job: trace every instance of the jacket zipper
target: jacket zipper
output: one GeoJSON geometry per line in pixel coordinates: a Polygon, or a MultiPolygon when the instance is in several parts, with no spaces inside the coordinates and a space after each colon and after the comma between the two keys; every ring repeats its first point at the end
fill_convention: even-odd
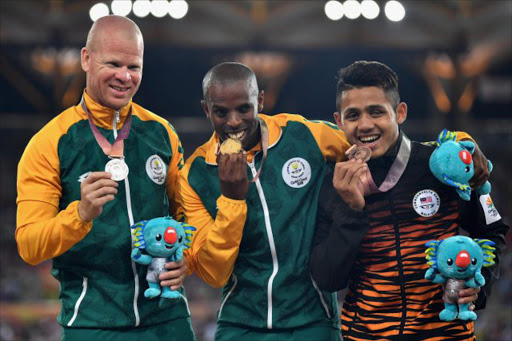
{"type": "MultiPolygon", "coordinates": [[[[269,214],[269,212],[265,197],[259,178],[258,178],[255,183],[263,209],[265,221],[266,230],[269,242],[270,249],[273,263],[273,271],[269,279],[267,287],[267,299],[268,303],[267,322],[267,328],[272,330],[272,310],[273,312],[272,293],[273,282],[278,270],[278,262],[276,249],[269,214]]],[[[247,162],[250,167],[253,177],[257,175],[257,171],[255,167],[254,162],[251,163],[247,162]]]]}
{"type": "MultiPolygon", "coordinates": [[[[132,269],[134,276],[134,288],[133,309],[135,317],[135,327],[138,327],[140,324],[140,317],[138,309],[138,297],[140,288],[139,287],[139,278],[136,267],[135,263],[132,259],[131,263],[132,269]]],[[[129,183],[128,177],[126,177],[124,181],[125,182],[126,198],[127,209],[130,227],[134,224],[133,214],[131,204],[130,188],[129,183]]],[[[120,120],[119,111],[115,111],[112,124],[113,128],[114,139],[118,138],[117,137],[117,124],[120,120]]]]}
{"type": "Polygon", "coordinates": [[[398,340],[400,340],[402,336],[405,325],[406,315],[407,315],[406,300],[404,277],[402,259],[401,249],[399,228],[393,200],[391,192],[388,195],[388,201],[390,204],[391,212],[393,219],[393,223],[395,235],[395,239],[399,277],[402,305],[402,315],[399,329],[398,340]]]}

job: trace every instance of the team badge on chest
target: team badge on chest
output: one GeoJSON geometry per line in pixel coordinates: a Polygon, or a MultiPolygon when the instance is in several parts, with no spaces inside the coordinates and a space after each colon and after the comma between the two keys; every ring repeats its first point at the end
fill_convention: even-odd
{"type": "Polygon", "coordinates": [[[146,171],[150,179],[157,184],[161,185],[165,183],[167,171],[167,167],[161,158],[157,155],[152,155],[147,159],[146,166],[146,171]]]}
{"type": "Polygon", "coordinates": [[[306,160],[302,158],[296,157],[286,161],[282,169],[282,176],[285,183],[289,186],[293,188],[299,188],[303,187],[307,185],[311,178],[311,169],[310,164],[306,160]]]}
{"type": "Polygon", "coordinates": [[[440,205],[440,197],[435,191],[428,189],[417,192],[414,197],[412,202],[414,210],[421,216],[426,217],[430,217],[436,214],[439,209],[440,205]]]}

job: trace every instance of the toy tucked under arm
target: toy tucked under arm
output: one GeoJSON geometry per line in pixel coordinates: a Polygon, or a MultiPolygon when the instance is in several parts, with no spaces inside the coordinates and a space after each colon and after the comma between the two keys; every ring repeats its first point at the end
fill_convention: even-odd
{"type": "Polygon", "coordinates": [[[457,305],[460,290],[467,288],[478,288],[485,285],[485,279],[481,273],[481,268],[493,265],[495,256],[493,252],[495,243],[486,239],[474,239],[464,236],[453,236],[441,241],[431,241],[427,243],[426,258],[430,266],[425,275],[425,279],[431,280],[435,283],[446,283],[444,291],[443,299],[445,303],[445,308],[439,315],[440,319],[444,321],[449,321],[453,320],[457,317],[462,320],[476,320],[477,316],[474,312],[469,310],[469,303],[457,305]]]}
{"type": "Polygon", "coordinates": [[[148,282],[149,287],[144,293],[145,297],[149,298],[153,298],[160,295],[165,298],[176,298],[180,297],[179,291],[171,291],[169,287],[163,287],[163,294],[160,285],[159,275],[163,272],[166,272],[165,264],[170,261],[177,262],[181,261],[184,249],[189,248],[193,232],[195,228],[187,224],[179,222],[169,217],[164,217],[141,221],[133,225],[132,228],[133,249],[131,253],[131,258],[136,262],[143,265],[149,265],[146,279],[148,282]],[[142,254],[142,249],[147,254],[142,254]]]}
{"type": "MultiPolygon", "coordinates": [[[[472,156],[475,150],[475,144],[470,141],[462,141],[456,142],[456,135],[452,132],[445,130],[440,133],[436,142],[437,147],[430,157],[429,164],[430,169],[433,174],[438,180],[447,185],[454,187],[461,198],[466,201],[470,201],[471,189],[469,183],[474,174],[474,166],[472,156]]],[[[491,184],[487,180],[484,184],[476,189],[478,194],[482,195],[491,193],[491,184]]],[[[489,172],[492,172],[492,163],[488,161],[489,172]]]]}

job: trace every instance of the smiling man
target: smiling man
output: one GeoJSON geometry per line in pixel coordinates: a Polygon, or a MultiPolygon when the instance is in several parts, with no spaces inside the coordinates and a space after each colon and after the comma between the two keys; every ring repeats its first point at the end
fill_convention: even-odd
{"type": "Polygon", "coordinates": [[[180,189],[187,222],[197,228],[191,248],[193,266],[201,278],[213,287],[223,287],[222,303],[219,310],[216,340],[339,340],[339,320],[335,295],[322,292],[311,279],[308,268],[311,243],[315,226],[319,187],[327,168],[326,161],[341,161],[348,145],[342,132],[333,124],[309,121],[298,115],[284,114],[269,116],[257,113],[262,109],[264,94],[259,90],[254,72],[242,63],[222,63],[213,68],[204,76],[203,86],[204,100],[202,104],[207,118],[211,121],[214,131],[211,139],[198,148],[187,161],[181,173],[180,189]],[[229,138],[239,138],[245,152],[230,154],[219,153],[219,144],[229,138]]]}
{"type": "MultiPolygon", "coordinates": [[[[60,283],[60,299],[62,307],[58,320],[62,327],[62,340],[194,340],[188,308],[182,287],[180,298],[173,304],[160,310],[158,300],[151,300],[141,295],[148,286],[145,278],[146,268],[132,262],[130,256],[132,244],[130,226],[139,221],[179,213],[179,201],[177,197],[178,171],[183,164],[183,151],[177,134],[166,120],[132,102],[132,98],[138,90],[142,77],[144,44],[142,34],[134,22],[122,16],[106,16],[96,21],[90,29],[86,44],[81,53],[82,68],[87,73],[86,86],[81,102],[58,115],[35,135],[27,146],[18,166],[17,228],[16,237],[20,256],[27,262],[34,265],[52,258],[54,276],[60,283]]],[[[165,264],[170,271],[160,275],[161,284],[175,290],[180,287],[187,268],[185,262],[165,264]]]]}
{"type": "MultiPolygon", "coordinates": [[[[428,267],[425,260],[425,242],[436,239],[443,239],[459,233],[459,228],[465,229],[471,237],[489,239],[495,241],[498,253],[505,248],[504,236],[508,229],[497,213],[492,217],[487,214],[487,207],[474,191],[470,202],[460,199],[454,188],[443,185],[429,171],[429,158],[435,147],[412,141],[398,128],[407,118],[407,104],[400,102],[397,74],[385,65],[377,62],[360,61],[340,70],[337,92],[337,111],[333,116],[351,144],[372,150],[369,162],[354,159],[337,163],[333,173],[328,174],[321,190],[322,199],[319,204],[319,216],[311,257],[311,273],[321,289],[333,292],[349,287],[342,310],[342,331],[344,340],[473,340],[473,322],[457,320],[448,322],[441,321],[438,316],[443,306],[443,287],[423,278],[428,267]]],[[[460,292],[459,304],[469,304],[474,300],[477,309],[484,307],[493,281],[498,275],[498,258],[495,267],[481,269],[487,283],[481,290],[469,288],[460,292]]]]}

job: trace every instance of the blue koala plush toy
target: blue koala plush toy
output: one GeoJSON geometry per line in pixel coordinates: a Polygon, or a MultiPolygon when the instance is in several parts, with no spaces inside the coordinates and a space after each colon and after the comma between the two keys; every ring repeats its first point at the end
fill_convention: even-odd
{"type": "MultiPolygon", "coordinates": [[[[430,157],[429,163],[429,167],[434,176],[443,183],[450,186],[455,187],[457,192],[462,199],[468,201],[470,200],[471,192],[469,181],[474,176],[474,167],[472,158],[475,148],[474,142],[468,141],[462,141],[456,142],[456,134],[445,129],[440,134],[436,142],[437,147],[430,157]]],[[[491,186],[488,181],[476,190],[479,195],[489,194],[491,190],[491,186]]],[[[488,160],[488,165],[489,171],[492,171],[492,163],[488,160]]]]}
{"type": "Polygon", "coordinates": [[[169,287],[163,287],[163,293],[160,286],[159,275],[168,270],[164,267],[166,263],[171,261],[178,262],[182,259],[184,250],[190,247],[191,237],[196,229],[188,224],[179,222],[170,217],[162,217],[153,219],[141,221],[133,225],[131,229],[133,244],[133,249],[130,257],[136,262],[143,265],[149,265],[146,278],[150,287],[144,292],[144,296],[148,298],[153,298],[160,295],[164,298],[180,298],[180,291],[171,291],[169,287]],[[143,254],[141,250],[144,250],[146,254],[143,254]]]}
{"type": "Polygon", "coordinates": [[[446,283],[445,286],[443,297],[445,307],[439,315],[440,319],[444,321],[451,321],[458,317],[461,320],[477,320],[477,314],[469,310],[469,303],[458,305],[459,291],[468,287],[477,288],[485,285],[485,279],[481,272],[482,266],[487,267],[493,265],[495,256],[493,252],[495,243],[486,239],[474,239],[464,236],[453,236],[441,241],[437,240],[426,242],[426,254],[427,264],[431,267],[426,271],[425,279],[433,281],[435,283],[446,283]]]}

